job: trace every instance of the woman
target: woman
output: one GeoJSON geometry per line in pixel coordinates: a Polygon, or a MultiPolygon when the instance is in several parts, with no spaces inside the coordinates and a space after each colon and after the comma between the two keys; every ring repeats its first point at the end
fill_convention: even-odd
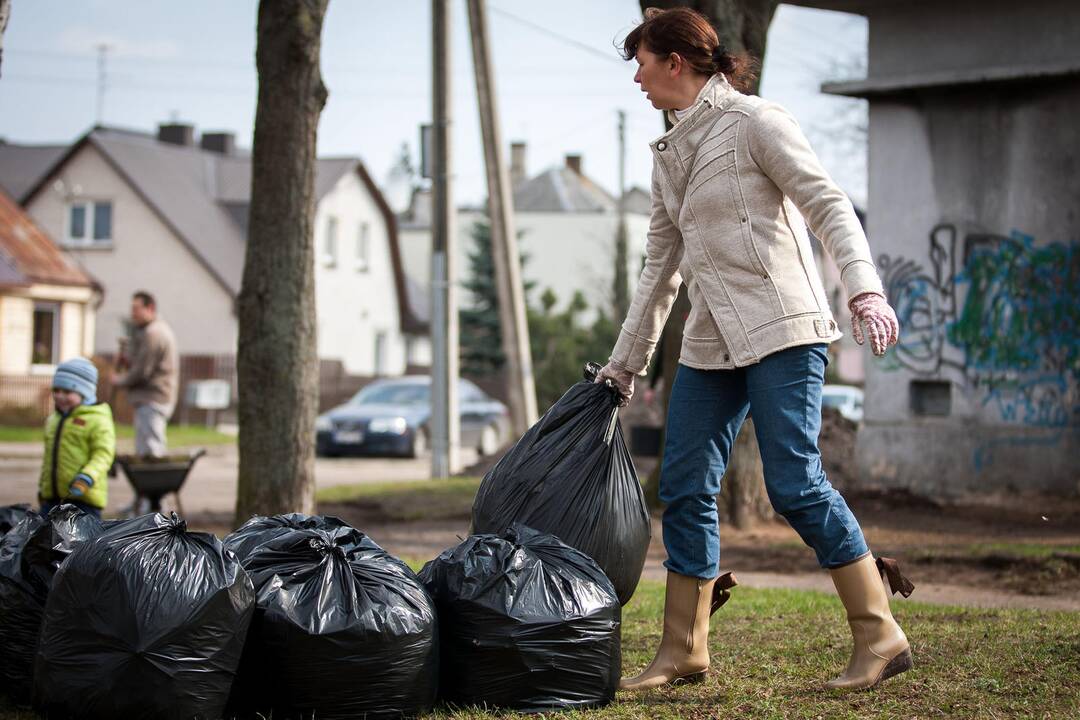
{"type": "Polygon", "coordinates": [[[681,282],[685,282],[692,307],[685,328],[678,371],[671,389],[660,490],[668,571],[663,638],[655,658],[643,673],[620,684],[623,689],[643,690],[675,682],[701,680],[709,664],[707,641],[712,594],[719,569],[719,536],[715,498],[734,442],[747,411],[752,412],[770,500],[828,569],[847,612],[855,647],[846,671],[826,686],[845,689],[867,688],[912,666],[908,641],[891,614],[879,570],[853,514],[822,471],[817,443],[827,344],[842,337],[831,314],[815,264],[803,217],[839,266],[851,309],[854,338],[862,345],[864,327],[877,357],[898,340],[898,322],[886,300],[867,242],[850,201],[827,175],[792,117],[779,106],[736,90],[746,80],[748,59],[726,53],[706,18],[690,9],[650,10],[623,43],[624,58],[639,63],[635,79],[655,107],[668,111],[675,126],[653,143],[652,211],[645,266],[614,351],[596,381],[611,379],[628,402],[636,375],[643,375],[681,282]]]}

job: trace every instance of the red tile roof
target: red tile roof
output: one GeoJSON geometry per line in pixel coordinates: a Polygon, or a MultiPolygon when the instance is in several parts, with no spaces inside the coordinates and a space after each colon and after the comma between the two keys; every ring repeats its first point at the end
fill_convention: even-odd
{"type": "Polygon", "coordinates": [[[4,192],[0,190],[0,286],[24,286],[36,283],[83,286],[92,286],[93,282],[90,277],[71,262],[48,235],[34,223],[27,213],[4,192]]]}

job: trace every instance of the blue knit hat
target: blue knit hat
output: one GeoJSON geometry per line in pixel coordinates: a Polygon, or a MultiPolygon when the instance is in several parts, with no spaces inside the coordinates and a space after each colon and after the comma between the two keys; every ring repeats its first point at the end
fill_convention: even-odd
{"type": "Polygon", "coordinates": [[[84,404],[91,405],[97,403],[96,392],[98,377],[98,372],[93,363],[83,357],[77,357],[62,363],[58,366],[53,379],[52,387],[62,389],[75,391],[83,397],[84,404]]]}

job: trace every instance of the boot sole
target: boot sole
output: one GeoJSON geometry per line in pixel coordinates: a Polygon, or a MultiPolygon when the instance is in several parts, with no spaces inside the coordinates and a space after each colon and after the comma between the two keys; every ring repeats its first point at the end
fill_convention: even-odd
{"type": "Polygon", "coordinates": [[[907,671],[913,667],[913,661],[910,648],[908,648],[890,660],[874,683],[869,687],[873,687],[887,679],[907,671]]]}
{"type": "Polygon", "coordinates": [[[707,671],[703,671],[672,679],[667,684],[672,687],[676,687],[682,685],[698,684],[704,681],[707,675],[707,671]]]}

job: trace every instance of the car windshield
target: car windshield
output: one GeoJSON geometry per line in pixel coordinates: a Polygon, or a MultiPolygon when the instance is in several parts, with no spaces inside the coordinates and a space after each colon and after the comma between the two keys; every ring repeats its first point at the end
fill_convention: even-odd
{"type": "Polygon", "coordinates": [[[352,400],[352,404],[380,404],[403,405],[421,405],[430,403],[430,386],[421,384],[410,383],[406,384],[383,384],[366,388],[360,391],[352,400]]]}

